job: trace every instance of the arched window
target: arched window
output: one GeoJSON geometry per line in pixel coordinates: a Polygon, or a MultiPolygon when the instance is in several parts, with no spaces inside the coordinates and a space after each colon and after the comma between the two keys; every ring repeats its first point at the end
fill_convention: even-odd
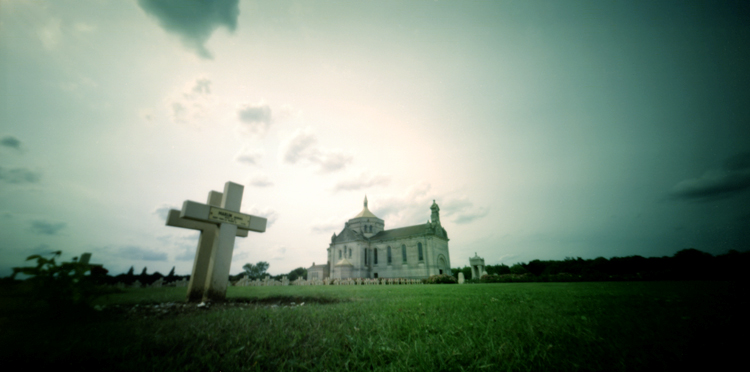
{"type": "Polygon", "coordinates": [[[378,250],[376,248],[372,251],[374,251],[373,260],[373,261],[376,266],[378,263],[378,250]]]}
{"type": "Polygon", "coordinates": [[[422,244],[420,243],[418,243],[418,257],[419,261],[423,261],[423,253],[422,244]]]}
{"type": "Polygon", "coordinates": [[[407,261],[407,256],[406,249],[405,245],[402,245],[402,254],[403,262],[406,263],[407,261]]]}
{"type": "Polygon", "coordinates": [[[339,253],[339,257],[337,258],[341,259],[342,257],[342,251],[340,250],[337,252],[339,253]]]}
{"type": "Polygon", "coordinates": [[[349,258],[353,257],[352,256],[352,250],[350,247],[349,252],[349,258]]]}
{"type": "Polygon", "coordinates": [[[373,227],[371,224],[369,227],[369,232],[372,233],[373,231],[373,227]]]}
{"type": "Polygon", "coordinates": [[[392,262],[392,253],[391,248],[389,245],[387,248],[387,264],[389,264],[389,266],[392,262]]]}
{"type": "Polygon", "coordinates": [[[364,257],[365,265],[368,265],[368,251],[366,248],[364,251],[364,257]]]}

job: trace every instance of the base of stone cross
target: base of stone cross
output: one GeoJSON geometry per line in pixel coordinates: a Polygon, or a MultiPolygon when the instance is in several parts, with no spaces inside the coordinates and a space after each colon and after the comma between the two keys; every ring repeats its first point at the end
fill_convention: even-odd
{"type": "Polygon", "coordinates": [[[197,302],[195,303],[203,302],[204,293],[203,289],[194,289],[190,291],[189,290],[187,297],[187,301],[190,302],[197,302]]]}
{"type": "Polygon", "coordinates": [[[205,292],[201,293],[200,296],[202,302],[224,302],[226,299],[226,291],[222,291],[210,289],[206,289],[205,292]]]}

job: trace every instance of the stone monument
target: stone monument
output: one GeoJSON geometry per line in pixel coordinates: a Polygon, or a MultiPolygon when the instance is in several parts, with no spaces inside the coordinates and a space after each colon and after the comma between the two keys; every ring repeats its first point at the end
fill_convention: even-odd
{"type": "Polygon", "coordinates": [[[458,275],[458,284],[464,284],[465,280],[463,272],[459,272],[458,275]]]}
{"type": "Polygon", "coordinates": [[[470,264],[472,272],[472,276],[471,279],[480,279],[481,275],[484,274],[486,275],[485,268],[485,263],[484,259],[478,256],[475,251],[475,256],[470,258],[470,264]]]}
{"type": "Polygon", "coordinates": [[[187,298],[189,302],[206,301],[210,300],[220,301],[225,299],[232,254],[236,236],[246,237],[249,231],[264,232],[266,228],[266,218],[239,213],[244,186],[230,182],[226,182],[223,194],[215,191],[209,192],[207,205],[187,200],[183,203],[182,211],[170,210],[166,225],[200,230],[201,234],[199,240],[192,273],[188,287],[188,293],[187,298]]]}

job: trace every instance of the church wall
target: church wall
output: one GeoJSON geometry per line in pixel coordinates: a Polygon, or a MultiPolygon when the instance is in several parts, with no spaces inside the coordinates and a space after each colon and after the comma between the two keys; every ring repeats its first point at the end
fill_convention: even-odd
{"type": "Polygon", "coordinates": [[[450,260],[447,241],[439,238],[432,237],[428,239],[430,240],[431,251],[430,264],[433,268],[431,275],[438,275],[440,269],[438,259],[439,261],[439,257],[443,256],[445,260],[445,267],[443,267],[443,274],[451,275],[450,264],[450,260]]]}
{"type": "Polygon", "coordinates": [[[379,278],[424,278],[438,273],[437,265],[437,261],[438,254],[443,254],[448,261],[447,248],[447,241],[426,236],[419,236],[402,239],[371,243],[372,247],[378,249],[379,253],[379,260],[378,264],[371,267],[371,278],[377,272],[379,278]],[[387,265],[387,247],[390,245],[392,249],[392,261],[391,265],[387,265]],[[407,262],[403,263],[401,246],[406,245],[407,257],[407,262]],[[423,260],[419,261],[418,243],[422,243],[423,249],[423,260]]]}

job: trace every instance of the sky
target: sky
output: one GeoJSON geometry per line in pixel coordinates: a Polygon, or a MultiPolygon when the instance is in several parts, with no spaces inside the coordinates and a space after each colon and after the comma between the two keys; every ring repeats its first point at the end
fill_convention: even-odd
{"type": "Polygon", "coordinates": [[[266,261],[273,276],[324,262],[331,236],[360,211],[366,194],[370,209],[390,229],[428,222],[433,199],[440,206],[441,222],[448,232],[451,267],[464,267],[475,253],[491,265],[575,257],[670,256],[682,249],[695,248],[715,255],[750,247],[750,10],[746,2],[638,1],[404,1],[75,0],[0,0],[0,276],[7,276],[29,256],[61,250],[63,262],[88,251],[114,275],[130,269],[190,274],[199,232],[165,225],[167,211],[189,200],[205,203],[209,190],[221,191],[228,180],[245,186],[241,212],[268,218],[267,231],[236,239],[231,274],[240,273],[244,264],[266,261]]]}

